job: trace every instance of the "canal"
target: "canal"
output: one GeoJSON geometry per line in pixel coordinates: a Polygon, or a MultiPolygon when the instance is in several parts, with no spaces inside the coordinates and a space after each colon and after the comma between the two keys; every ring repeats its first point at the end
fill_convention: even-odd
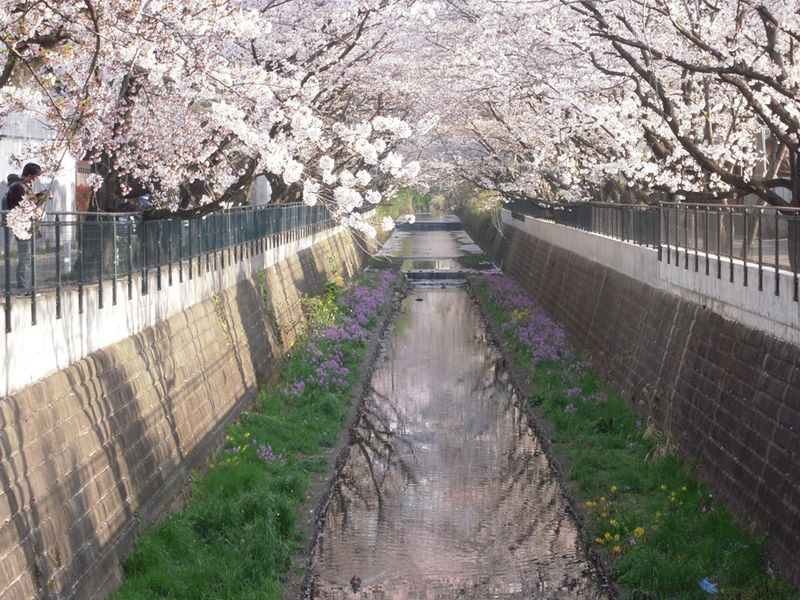
{"type": "Polygon", "coordinates": [[[597,574],[583,551],[576,524],[566,508],[558,480],[553,476],[541,445],[515,403],[514,393],[496,352],[487,342],[484,326],[450,259],[478,251],[461,230],[400,231],[385,247],[385,251],[404,257],[414,271],[438,262],[453,273],[450,281],[418,279],[405,300],[385,344],[383,361],[375,371],[371,390],[355,427],[349,455],[325,521],[323,535],[313,558],[311,598],[475,599],[604,598],[597,574]]]}

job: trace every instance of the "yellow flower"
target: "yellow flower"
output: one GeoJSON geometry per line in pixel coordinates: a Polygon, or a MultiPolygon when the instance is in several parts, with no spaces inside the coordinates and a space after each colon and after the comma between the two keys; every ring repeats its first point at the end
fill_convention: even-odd
{"type": "Polygon", "coordinates": [[[604,535],[604,539],[605,539],[609,541],[612,539],[612,535],[608,532],[607,531],[604,535]]]}
{"type": "Polygon", "coordinates": [[[606,498],[604,496],[600,498],[600,502],[606,503],[604,502],[606,502],[606,498]]]}
{"type": "Polygon", "coordinates": [[[614,541],[619,542],[620,540],[620,534],[615,534],[614,537],[614,541]]]}
{"type": "Polygon", "coordinates": [[[617,492],[618,488],[616,485],[612,485],[610,489],[611,489],[611,493],[614,494],[617,492]]]}
{"type": "Polygon", "coordinates": [[[644,538],[646,533],[645,529],[642,527],[636,527],[634,530],[634,537],[639,538],[644,538]]]}
{"type": "Polygon", "coordinates": [[[668,488],[665,484],[661,484],[660,489],[663,491],[667,491],[668,488]]]}
{"type": "Polygon", "coordinates": [[[619,526],[619,524],[617,520],[613,519],[612,518],[609,522],[610,525],[615,528],[619,526]]]}
{"type": "Polygon", "coordinates": [[[687,486],[685,485],[684,484],[681,488],[682,491],[685,492],[688,490],[687,486]]]}
{"type": "Polygon", "coordinates": [[[595,542],[602,545],[602,543],[603,545],[605,540],[603,538],[597,537],[595,538],[595,542]]]}
{"type": "Polygon", "coordinates": [[[596,506],[596,502],[592,501],[593,500],[589,500],[585,503],[588,508],[592,508],[596,506]]]}
{"type": "Polygon", "coordinates": [[[249,433],[251,432],[245,432],[244,435],[245,438],[249,438],[251,434],[249,433]]]}
{"type": "Polygon", "coordinates": [[[613,548],[613,552],[616,554],[621,554],[622,550],[621,546],[619,545],[615,545],[613,548]]]}

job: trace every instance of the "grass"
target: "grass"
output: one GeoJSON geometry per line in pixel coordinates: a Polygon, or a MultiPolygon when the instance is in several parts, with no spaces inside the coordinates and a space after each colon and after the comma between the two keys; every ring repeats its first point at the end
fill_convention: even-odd
{"type": "Polygon", "coordinates": [[[367,267],[371,269],[386,270],[392,270],[399,271],[402,264],[405,259],[400,257],[378,256],[372,256],[369,260],[367,267]]]}
{"type": "Polygon", "coordinates": [[[482,252],[477,254],[472,254],[456,257],[454,260],[459,263],[463,268],[472,269],[484,266],[492,263],[492,258],[487,254],[482,252]]]}
{"type": "Polygon", "coordinates": [[[766,538],[754,539],[739,527],[721,504],[672,451],[670,441],[627,407],[621,398],[605,388],[595,373],[572,352],[559,328],[506,277],[488,276],[476,279],[473,288],[496,331],[501,331],[511,361],[526,380],[527,402],[538,407],[552,431],[553,451],[562,464],[566,483],[572,497],[579,498],[593,542],[610,569],[611,577],[620,584],[625,599],[688,599],[713,597],[723,599],[798,599],[800,595],[786,582],[769,574],[766,538]]]}
{"type": "Polygon", "coordinates": [[[500,221],[502,202],[498,195],[488,192],[473,192],[463,199],[459,215],[467,230],[470,231],[481,231],[491,223],[498,225],[500,221]]]}
{"type": "Polygon", "coordinates": [[[363,279],[342,294],[330,286],[324,296],[304,303],[312,325],[306,339],[297,347],[276,389],[263,389],[255,405],[228,428],[224,448],[204,475],[194,481],[192,497],[185,510],[167,516],[141,538],[134,552],[125,563],[125,583],[115,596],[118,600],[162,598],[191,600],[205,598],[239,600],[280,598],[280,587],[295,553],[303,549],[303,539],[297,526],[298,512],[305,500],[310,474],[325,471],[326,463],[317,456],[336,442],[350,409],[352,387],[357,379],[371,329],[377,325],[379,314],[387,308],[394,277],[390,274],[374,274],[363,279]]]}
{"type": "Polygon", "coordinates": [[[425,194],[421,194],[414,189],[406,187],[399,190],[386,202],[380,204],[377,208],[377,216],[378,222],[387,216],[396,219],[402,214],[415,214],[429,211],[431,206],[431,202],[435,194],[431,192],[425,194]]]}

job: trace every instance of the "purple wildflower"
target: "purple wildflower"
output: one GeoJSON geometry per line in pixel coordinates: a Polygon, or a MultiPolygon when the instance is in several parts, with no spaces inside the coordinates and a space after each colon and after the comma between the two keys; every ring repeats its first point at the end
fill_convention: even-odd
{"type": "Polygon", "coordinates": [[[294,397],[302,395],[305,389],[305,382],[301,381],[295,381],[289,385],[286,389],[286,394],[290,396],[294,396],[294,397]]]}
{"type": "Polygon", "coordinates": [[[260,445],[257,450],[257,455],[259,459],[268,464],[274,463],[285,464],[286,461],[283,453],[275,454],[270,445],[266,444],[267,445],[260,445]]]}
{"type": "Polygon", "coordinates": [[[508,313],[522,315],[521,319],[508,322],[501,326],[503,330],[513,334],[530,351],[534,365],[545,361],[570,360],[574,354],[568,343],[564,330],[554,321],[548,317],[537,303],[527,295],[525,291],[504,275],[486,274],[483,278],[487,285],[487,292],[492,301],[503,307],[508,313]]]}

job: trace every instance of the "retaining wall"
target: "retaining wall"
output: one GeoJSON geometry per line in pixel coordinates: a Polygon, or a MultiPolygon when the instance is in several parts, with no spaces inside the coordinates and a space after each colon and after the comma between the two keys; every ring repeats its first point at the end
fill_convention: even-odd
{"type": "MultiPolygon", "coordinates": [[[[192,470],[202,466],[221,440],[225,425],[252,399],[257,384],[275,374],[283,355],[303,327],[300,292],[315,293],[334,272],[348,278],[362,267],[365,256],[346,231],[338,229],[291,251],[275,249],[282,259],[263,269],[259,259],[237,263],[233,284],[198,301],[117,342],[93,352],[54,373],[0,400],[0,486],[0,597],[10,599],[47,598],[102,598],[119,583],[121,558],[130,551],[140,531],[155,521],[185,490],[192,470]]],[[[208,277],[223,281],[227,275],[208,273],[208,277]]],[[[125,332],[128,323],[121,319],[115,326],[125,332]]],[[[38,361],[38,355],[29,355],[25,360],[38,361]]]]}
{"type": "Polygon", "coordinates": [[[595,260],[598,246],[584,243],[587,233],[548,223],[559,230],[547,235],[533,235],[507,218],[500,236],[489,223],[470,233],[491,251],[502,270],[522,284],[553,318],[561,322],[576,345],[589,357],[596,368],[641,413],[651,418],[659,429],[669,434],[689,461],[697,464],[700,475],[740,522],[758,537],[768,532],[772,555],[781,570],[796,585],[800,585],[800,564],[796,561],[800,540],[800,347],[711,310],[712,302],[696,303],[642,281],[642,277],[657,277],[659,266],[653,254],[651,266],[632,259],[635,247],[604,238],[603,243],[615,243],[621,262],[616,269],[595,260]]]}
{"type": "Polygon", "coordinates": [[[330,222],[301,227],[267,237],[257,243],[250,243],[194,258],[191,267],[186,259],[180,266],[177,260],[169,267],[153,268],[148,270],[144,287],[142,272],[135,272],[130,279],[122,277],[115,281],[105,279],[101,287],[97,284],[84,286],[82,293],[74,286],[63,288],[60,298],[60,316],[55,293],[37,294],[35,313],[29,297],[11,297],[11,332],[0,332],[0,394],[7,395],[79,360],[93,352],[141,332],[271,266],[299,252],[342,232],[342,228],[330,222]]]}

